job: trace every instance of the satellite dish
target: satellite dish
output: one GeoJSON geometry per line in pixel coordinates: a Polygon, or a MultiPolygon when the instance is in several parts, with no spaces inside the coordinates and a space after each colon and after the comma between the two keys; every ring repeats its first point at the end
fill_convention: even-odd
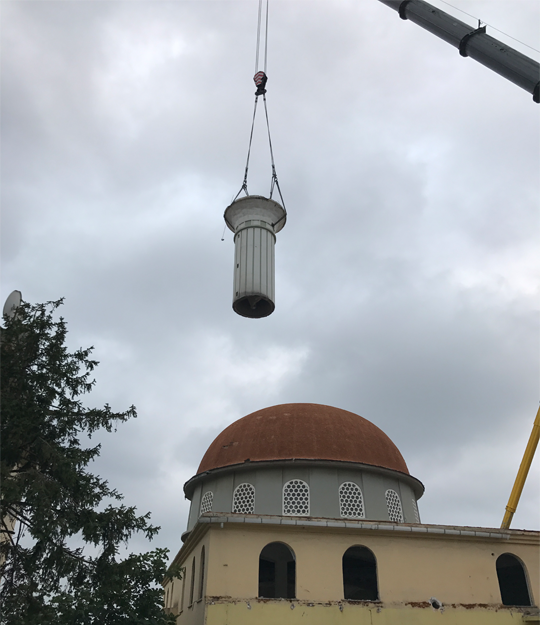
{"type": "Polygon", "coordinates": [[[3,312],[3,316],[12,317],[14,316],[16,310],[19,306],[21,304],[22,296],[21,292],[15,289],[8,297],[4,305],[3,312]]]}

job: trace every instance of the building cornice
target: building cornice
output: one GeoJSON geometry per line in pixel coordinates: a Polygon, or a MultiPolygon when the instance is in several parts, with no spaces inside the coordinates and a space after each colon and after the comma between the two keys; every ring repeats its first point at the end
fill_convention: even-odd
{"type": "Polygon", "coordinates": [[[229,524],[258,524],[288,527],[315,528],[325,528],[370,531],[381,533],[428,535],[436,538],[445,537],[455,539],[493,539],[536,544],[540,544],[540,531],[530,530],[520,530],[463,526],[452,526],[428,524],[395,523],[391,522],[344,519],[324,519],[309,517],[287,517],[283,516],[230,514],[224,515],[209,512],[202,515],[196,525],[229,524]]]}

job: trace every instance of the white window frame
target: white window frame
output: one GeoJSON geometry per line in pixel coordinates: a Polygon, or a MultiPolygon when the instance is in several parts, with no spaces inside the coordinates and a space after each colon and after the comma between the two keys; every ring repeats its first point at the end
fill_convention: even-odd
{"type": "Polygon", "coordinates": [[[303,480],[297,478],[293,478],[285,483],[282,490],[282,512],[284,516],[310,516],[310,489],[308,484],[303,480]],[[289,512],[285,512],[285,492],[288,486],[294,483],[294,482],[298,482],[304,485],[306,489],[307,495],[307,513],[289,512]]]}
{"type": "Polygon", "coordinates": [[[386,489],[385,496],[389,518],[390,521],[397,523],[403,523],[404,521],[403,508],[400,496],[394,489],[386,489]],[[392,514],[390,510],[390,505],[389,498],[394,499],[394,495],[395,497],[394,504],[397,500],[397,504],[399,505],[399,518],[392,518],[392,514]]]}
{"type": "Polygon", "coordinates": [[[206,512],[210,512],[212,511],[213,501],[213,492],[209,490],[205,491],[201,499],[200,509],[200,513],[199,516],[205,513],[206,512]],[[203,507],[207,507],[206,506],[209,500],[209,507],[203,511],[203,507]]]}
{"type": "Polygon", "coordinates": [[[233,513],[246,514],[253,514],[255,507],[255,487],[251,483],[245,482],[240,484],[235,488],[233,493],[232,510],[233,513]],[[236,509],[237,503],[237,493],[241,487],[249,487],[251,493],[253,497],[253,504],[251,512],[243,512],[236,509]]]}
{"type": "Polygon", "coordinates": [[[339,496],[340,516],[341,518],[360,519],[365,519],[365,505],[362,490],[358,484],[354,482],[350,481],[344,481],[339,487],[339,496]],[[342,500],[342,491],[343,487],[350,485],[356,488],[360,503],[361,515],[348,515],[343,513],[344,506],[342,500]]]}
{"type": "Polygon", "coordinates": [[[415,522],[419,524],[421,523],[420,518],[417,502],[413,496],[412,500],[412,504],[415,520],[415,522]]]}

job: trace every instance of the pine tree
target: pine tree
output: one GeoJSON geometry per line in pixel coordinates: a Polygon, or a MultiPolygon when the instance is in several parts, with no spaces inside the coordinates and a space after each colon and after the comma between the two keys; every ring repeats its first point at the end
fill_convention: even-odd
{"type": "Polygon", "coordinates": [[[37,624],[103,625],[112,624],[154,625],[175,621],[162,609],[162,590],[159,583],[165,575],[168,550],[162,549],[120,558],[119,550],[134,533],[141,532],[150,540],[160,530],[149,523],[150,514],[138,516],[135,508],[118,503],[123,497],[105,481],[87,470],[88,464],[100,454],[100,445],[86,448],[84,442],[99,430],[114,431],[118,424],[136,416],[135,407],[115,414],[107,404],[102,408],[87,408],[80,399],[93,388],[92,372],[98,363],[91,358],[92,348],[69,352],[66,344],[67,326],[63,318],[54,319],[60,301],[34,305],[23,302],[12,317],[5,317],[1,337],[1,385],[2,419],[1,426],[0,597],[1,623],[8,625],[37,624]]]}

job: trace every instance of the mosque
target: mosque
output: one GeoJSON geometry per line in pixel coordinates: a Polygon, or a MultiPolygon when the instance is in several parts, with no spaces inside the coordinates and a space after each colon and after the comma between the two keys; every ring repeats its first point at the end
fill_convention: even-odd
{"type": "Polygon", "coordinates": [[[177,616],[177,625],[253,625],[278,624],[341,625],[421,625],[439,622],[449,625],[540,623],[539,607],[540,532],[516,530],[422,524],[417,503],[425,491],[422,482],[410,474],[405,460],[391,439],[370,421],[345,410],[317,404],[285,404],[259,410],[232,423],[210,444],[195,475],[183,486],[186,497],[191,501],[188,525],[174,563],[181,565],[182,577],[164,579],[165,608],[177,616]]]}

